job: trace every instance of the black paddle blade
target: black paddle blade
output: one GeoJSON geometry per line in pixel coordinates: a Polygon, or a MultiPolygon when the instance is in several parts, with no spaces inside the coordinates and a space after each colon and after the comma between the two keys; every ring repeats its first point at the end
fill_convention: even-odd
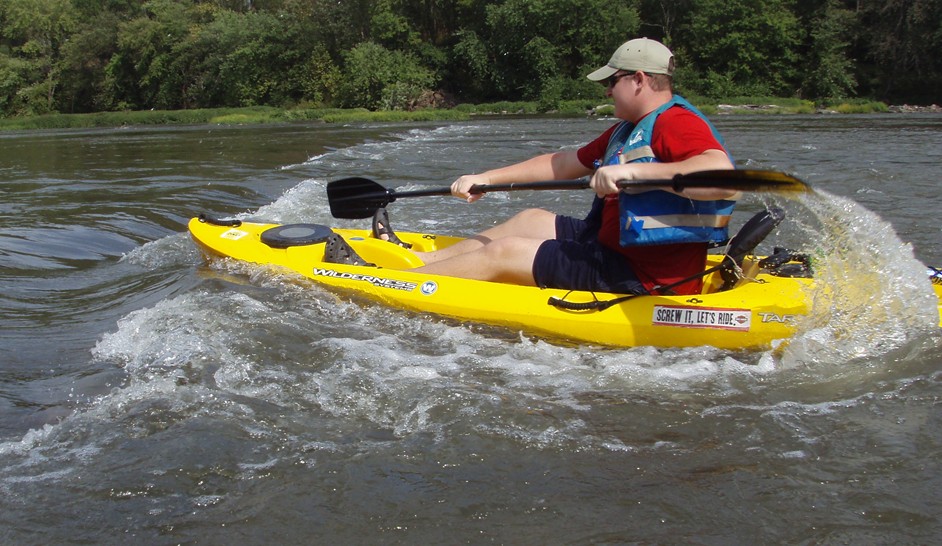
{"type": "Polygon", "coordinates": [[[376,210],[384,207],[395,199],[391,191],[379,184],[369,179],[357,177],[328,182],[327,187],[327,193],[331,215],[336,218],[347,219],[359,219],[372,217],[376,210]]]}

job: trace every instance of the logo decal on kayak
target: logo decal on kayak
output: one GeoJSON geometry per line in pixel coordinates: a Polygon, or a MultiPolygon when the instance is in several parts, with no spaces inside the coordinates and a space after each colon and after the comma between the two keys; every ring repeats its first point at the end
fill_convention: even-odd
{"type": "Polygon", "coordinates": [[[421,286],[420,290],[423,295],[430,296],[436,292],[438,287],[436,281],[425,281],[421,286]]]}
{"type": "Polygon", "coordinates": [[[793,314],[787,314],[781,315],[769,312],[761,312],[763,313],[758,313],[763,323],[772,323],[795,324],[797,320],[797,316],[793,314]]]}
{"type": "Polygon", "coordinates": [[[371,275],[357,274],[345,272],[339,272],[334,270],[318,268],[313,268],[312,272],[314,276],[330,277],[330,278],[365,282],[377,287],[406,291],[411,291],[418,287],[416,283],[392,279],[378,277],[371,275]]]}
{"type": "Polygon", "coordinates": [[[244,231],[232,228],[220,234],[220,238],[232,240],[239,240],[249,234],[244,231]]]}
{"type": "Polygon", "coordinates": [[[731,309],[679,306],[655,306],[652,319],[653,325],[731,330],[740,331],[749,331],[751,324],[751,311],[746,309],[731,309]]]}

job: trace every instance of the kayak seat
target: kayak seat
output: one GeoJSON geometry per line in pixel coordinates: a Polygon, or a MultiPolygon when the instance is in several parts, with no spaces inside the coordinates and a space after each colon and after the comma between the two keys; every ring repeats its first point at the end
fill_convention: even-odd
{"type": "Polygon", "coordinates": [[[729,240],[725,255],[720,268],[720,275],[723,281],[720,291],[731,289],[741,277],[739,272],[745,257],[753,253],[755,249],[785,218],[785,211],[777,207],[771,207],[758,213],[748,220],[733,237],[729,240]]]}
{"type": "Polygon", "coordinates": [[[366,261],[381,267],[400,270],[410,269],[424,265],[423,261],[412,251],[402,246],[368,236],[348,236],[347,241],[355,252],[366,261]]]}
{"type": "Polygon", "coordinates": [[[316,244],[325,242],[333,232],[329,227],[319,224],[287,224],[274,227],[266,230],[261,233],[260,238],[262,242],[272,248],[283,249],[295,246],[300,246],[316,244]]]}

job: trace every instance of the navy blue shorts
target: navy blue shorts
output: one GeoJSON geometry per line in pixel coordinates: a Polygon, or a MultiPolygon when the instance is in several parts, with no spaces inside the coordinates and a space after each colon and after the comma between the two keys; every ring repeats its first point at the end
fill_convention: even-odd
{"type": "Polygon", "coordinates": [[[646,293],[643,286],[634,273],[624,256],[600,244],[597,239],[597,231],[584,220],[556,215],[556,239],[543,242],[536,253],[532,271],[537,285],[541,287],[632,294],[646,293]]]}

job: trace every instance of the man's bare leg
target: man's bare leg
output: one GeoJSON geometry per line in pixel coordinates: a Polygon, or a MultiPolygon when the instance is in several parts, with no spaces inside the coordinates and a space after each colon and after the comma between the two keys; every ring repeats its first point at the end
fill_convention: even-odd
{"type": "Polygon", "coordinates": [[[531,286],[535,285],[532,270],[533,264],[537,251],[544,240],[510,236],[498,238],[473,250],[411,270],[417,272],[479,280],[510,283],[531,286]]]}
{"type": "Polygon", "coordinates": [[[416,253],[427,265],[450,259],[460,255],[477,251],[501,238],[516,237],[541,241],[555,238],[556,234],[555,222],[556,214],[540,209],[529,209],[521,212],[505,222],[458,243],[440,250],[426,253],[416,253]]]}

